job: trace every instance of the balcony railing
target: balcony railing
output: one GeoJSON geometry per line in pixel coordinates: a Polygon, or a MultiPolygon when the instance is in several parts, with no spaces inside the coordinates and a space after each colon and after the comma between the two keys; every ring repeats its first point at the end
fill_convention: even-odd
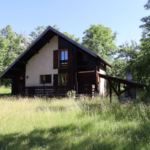
{"type": "Polygon", "coordinates": [[[70,85],[66,86],[41,86],[29,87],[25,87],[25,94],[28,95],[65,95],[68,91],[73,90],[75,90],[75,86],[73,85],[70,85]]]}
{"type": "Polygon", "coordinates": [[[60,60],[60,68],[68,68],[68,60],[60,60]]]}

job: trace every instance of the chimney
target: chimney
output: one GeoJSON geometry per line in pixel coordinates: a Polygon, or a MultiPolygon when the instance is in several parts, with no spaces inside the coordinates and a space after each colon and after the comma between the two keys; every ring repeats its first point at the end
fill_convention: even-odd
{"type": "Polygon", "coordinates": [[[128,81],[132,81],[132,72],[130,71],[131,72],[127,72],[127,79],[128,81]]]}

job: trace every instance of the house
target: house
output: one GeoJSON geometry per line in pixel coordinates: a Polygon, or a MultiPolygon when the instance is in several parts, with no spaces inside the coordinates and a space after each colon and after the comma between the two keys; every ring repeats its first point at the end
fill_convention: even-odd
{"type": "Polygon", "coordinates": [[[112,67],[111,65],[101,57],[63,34],[50,26],[20,55],[1,75],[0,78],[8,78],[12,79],[12,94],[15,95],[24,92],[28,94],[45,94],[52,95],[57,93],[61,94],[65,94],[66,92],[71,90],[75,90],[77,94],[93,94],[96,92],[102,97],[104,97],[106,93],[106,80],[109,80],[110,85],[119,97],[121,93],[120,88],[120,83],[126,84],[130,84],[135,86],[142,87],[146,85],[143,85],[119,79],[106,75],[106,66],[112,67]],[[111,83],[112,81],[118,82],[118,93],[111,83]]]}
{"type": "Polygon", "coordinates": [[[106,92],[106,84],[105,79],[100,79],[97,73],[98,72],[102,74],[106,74],[106,66],[112,66],[106,61],[98,55],[71,39],[55,29],[49,26],[21,55],[3,72],[0,78],[8,78],[12,79],[12,94],[19,94],[25,90],[29,93],[38,94],[44,92],[47,94],[53,94],[55,87],[61,94],[65,93],[70,90],[75,90],[79,94],[91,94],[94,92],[100,93],[98,94],[103,97],[106,92]]]}

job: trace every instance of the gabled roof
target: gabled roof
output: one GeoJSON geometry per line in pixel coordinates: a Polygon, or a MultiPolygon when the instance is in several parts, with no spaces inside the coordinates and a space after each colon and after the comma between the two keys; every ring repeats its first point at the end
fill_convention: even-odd
{"type": "Polygon", "coordinates": [[[96,58],[99,58],[102,62],[111,67],[111,65],[100,56],[90,50],[86,48],[80,44],[71,39],[62,33],[53,28],[54,27],[48,26],[46,30],[29,46],[13,63],[0,75],[0,78],[4,77],[7,72],[14,66],[16,67],[16,66],[20,68],[24,67],[23,65],[19,65],[18,61],[22,61],[23,60],[27,61],[35,54],[31,53],[33,52],[33,50],[39,51],[47,42],[48,41],[55,35],[58,35],[71,43],[78,47],[84,51],[88,53],[96,58]],[[29,53],[30,51],[30,55],[29,53]]]}

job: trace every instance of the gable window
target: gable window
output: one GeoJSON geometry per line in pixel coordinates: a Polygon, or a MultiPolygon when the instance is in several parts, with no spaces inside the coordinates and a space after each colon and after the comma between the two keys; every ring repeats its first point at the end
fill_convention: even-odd
{"type": "Polygon", "coordinates": [[[60,67],[63,68],[67,67],[68,65],[68,50],[60,50],[60,67]]]}
{"type": "Polygon", "coordinates": [[[60,84],[63,86],[68,85],[68,74],[61,74],[60,77],[60,84]]]}
{"type": "Polygon", "coordinates": [[[40,82],[41,84],[46,83],[51,83],[51,75],[40,75],[40,82]]]}

